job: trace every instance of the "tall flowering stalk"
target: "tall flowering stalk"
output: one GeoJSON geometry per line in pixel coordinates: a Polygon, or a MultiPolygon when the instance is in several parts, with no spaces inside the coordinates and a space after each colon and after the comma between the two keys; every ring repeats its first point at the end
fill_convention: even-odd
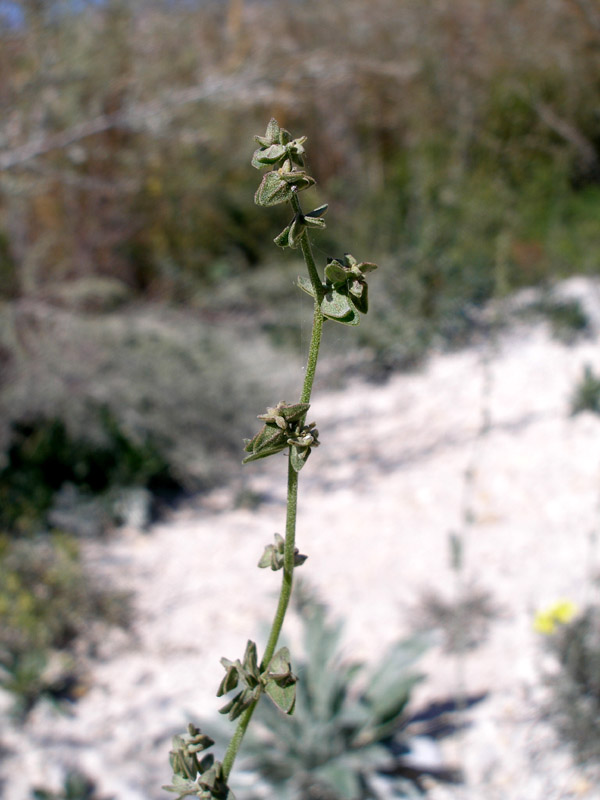
{"type": "Polygon", "coordinates": [[[285,715],[294,712],[296,677],[293,673],[288,649],[277,645],[291,596],[294,570],[307,559],[297,551],[295,540],[299,474],[313,449],[320,444],[315,423],[306,423],[317,364],[324,322],[329,320],[351,326],[359,325],[360,315],[368,312],[368,288],[365,275],[377,268],[372,262],[359,262],[348,253],[341,259],[328,258],[321,278],[313,256],[309,235],[311,231],[325,228],[326,204],[305,213],[300,204],[300,193],[314,185],[316,181],[305,172],[304,151],[305,136],[295,139],[272,118],[264,135],[254,137],[257,144],[251,163],[257,169],[267,169],[255,194],[255,202],[263,207],[289,203],[293,217],[274,241],[281,248],[301,248],[309,277],[299,277],[298,286],[314,299],[313,323],[304,381],[299,399],[296,403],[278,402],[257,418],[264,423],[253,438],[245,441],[244,464],[288,450],[285,538],[276,533],[274,543],[266,546],[258,566],[282,571],[281,589],[269,637],[260,661],[255,642],[248,641],[243,659],[221,659],[225,672],[216,696],[228,696],[227,702],[219,711],[238,723],[222,761],[216,761],[212,754],[201,755],[215,743],[191,723],[186,734],[174,737],[170,760],[173,772],[172,784],[163,788],[178,794],[178,800],[187,797],[221,800],[234,800],[228,780],[245,733],[258,703],[264,693],[285,715]]]}

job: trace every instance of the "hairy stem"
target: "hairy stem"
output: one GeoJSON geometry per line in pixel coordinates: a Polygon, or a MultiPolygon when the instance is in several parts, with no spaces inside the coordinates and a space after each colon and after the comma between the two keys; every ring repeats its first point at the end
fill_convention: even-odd
{"type": "MultiPolygon", "coordinates": [[[[268,640],[260,666],[260,672],[265,670],[273,656],[282,627],[291,596],[293,581],[295,536],[297,505],[298,473],[294,470],[288,456],[288,483],[283,576],[278,604],[268,640]]],[[[227,781],[238,751],[258,701],[257,699],[241,716],[236,730],[230,742],[223,761],[223,775],[227,781]]]]}
{"type": "MultiPolygon", "coordinates": [[[[325,293],[323,287],[323,285],[319,277],[312,251],[307,231],[305,230],[300,239],[301,248],[307,268],[312,286],[315,293],[315,297],[319,306],[325,293]]],[[[302,214],[302,211],[297,193],[292,198],[291,203],[294,210],[297,214],[302,214]]]]}
{"type": "Polygon", "coordinates": [[[291,595],[293,580],[295,539],[298,486],[298,473],[293,469],[290,458],[288,456],[288,476],[286,522],[283,575],[279,599],[277,608],[270,633],[261,664],[261,671],[266,668],[274,653],[281,630],[291,595]]]}
{"type": "MultiPolygon", "coordinates": [[[[265,670],[274,654],[292,593],[293,579],[298,487],[298,474],[292,466],[290,454],[288,457],[288,475],[283,576],[278,603],[271,629],[260,667],[261,672],[265,670]]],[[[316,298],[314,307],[313,324],[306,369],[301,398],[301,402],[310,402],[322,336],[323,316],[320,306],[323,292],[312,253],[307,233],[305,231],[301,239],[302,250],[316,298]]],[[[223,762],[223,777],[227,782],[244,736],[258,702],[257,699],[242,715],[225,754],[223,762]]],[[[300,211],[299,200],[295,198],[294,209],[300,211]]]]}
{"type": "Polygon", "coordinates": [[[230,741],[222,763],[222,767],[223,779],[227,782],[245,733],[257,704],[257,700],[241,714],[240,720],[234,733],[230,741]]]}

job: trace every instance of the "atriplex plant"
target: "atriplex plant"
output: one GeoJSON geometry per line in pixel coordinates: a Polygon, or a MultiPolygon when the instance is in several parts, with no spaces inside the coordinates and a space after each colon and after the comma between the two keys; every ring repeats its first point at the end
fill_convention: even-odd
{"type": "Polygon", "coordinates": [[[287,499],[285,538],[275,533],[275,543],[266,547],[258,566],[283,571],[279,600],[265,650],[259,663],[255,642],[248,641],[243,660],[220,659],[226,673],[218,689],[217,697],[239,690],[220,711],[239,721],[222,761],[215,761],[211,753],[199,759],[200,753],[212,746],[213,740],[190,723],[187,734],[174,737],[170,760],[173,771],[172,784],[163,788],[178,794],[178,799],[194,795],[205,800],[234,800],[228,782],[241,742],[263,692],[287,715],[294,711],[296,677],[292,672],[289,650],[285,647],[275,651],[291,596],[294,568],[306,561],[295,546],[298,476],[312,449],[319,444],[315,423],[306,424],[325,318],[351,326],[359,325],[359,314],[368,311],[368,290],[365,275],[377,267],[371,262],[359,262],[347,253],[342,260],[328,259],[321,279],[314,259],[308,234],[310,229],[323,229],[327,204],[305,214],[300,207],[299,193],[315,184],[304,168],[304,136],[293,140],[290,134],[271,118],[264,136],[254,137],[259,146],[252,157],[252,165],[258,169],[269,167],[255,195],[255,202],[262,207],[290,202],[293,213],[293,219],[274,240],[279,247],[301,248],[309,278],[299,278],[298,286],[314,298],[314,315],[305,376],[299,402],[289,404],[282,400],[258,417],[265,424],[253,439],[245,441],[246,463],[288,450],[287,499]]]}

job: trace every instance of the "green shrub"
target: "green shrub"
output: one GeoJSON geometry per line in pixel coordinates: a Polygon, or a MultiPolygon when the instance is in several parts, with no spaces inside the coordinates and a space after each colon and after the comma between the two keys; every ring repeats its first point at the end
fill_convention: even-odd
{"type": "MultiPolygon", "coordinates": [[[[386,744],[401,733],[407,718],[407,709],[413,688],[424,678],[414,670],[416,662],[426,649],[426,639],[420,636],[400,641],[391,647],[378,664],[369,669],[363,664],[345,662],[338,649],[342,626],[328,621],[325,608],[305,592],[298,592],[297,602],[303,627],[305,659],[295,667],[298,678],[294,715],[286,717],[266,703],[259,706],[257,712],[257,733],[252,732],[245,747],[245,767],[256,772],[272,787],[273,795],[294,800],[334,800],[339,797],[348,800],[378,796],[371,778],[395,762],[386,744]]],[[[410,783],[402,778],[401,773],[392,784],[396,792],[403,795],[410,790],[410,783]]]]}
{"type": "Polygon", "coordinates": [[[572,344],[578,339],[588,334],[590,329],[590,321],[580,301],[576,299],[556,299],[550,298],[543,298],[531,306],[531,310],[541,315],[549,321],[553,337],[566,344],[572,344]]]}
{"type": "Polygon", "coordinates": [[[430,589],[423,593],[415,615],[421,629],[428,630],[440,630],[443,635],[443,646],[448,653],[463,653],[479,646],[486,639],[490,622],[500,613],[489,592],[475,586],[467,586],[458,597],[449,600],[436,590],[430,589]]]}
{"type": "Polygon", "coordinates": [[[0,685],[15,696],[15,711],[25,714],[41,696],[56,697],[69,696],[77,686],[77,665],[73,655],[73,645],[83,636],[91,637],[90,626],[96,623],[126,625],[129,618],[129,606],[125,595],[103,588],[82,567],[76,540],[64,534],[16,540],[6,536],[0,537],[0,685]]]}
{"type": "Polygon", "coordinates": [[[62,791],[56,792],[41,788],[37,788],[33,790],[32,800],[108,800],[108,798],[100,798],[96,791],[96,784],[83,773],[78,770],[72,770],[66,774],[62,791]]]}
{"type": "Polygon", "coordinates": [[[600,761],[600,607],[589,606],[569,623],[559,627],[548,639],[549,648],[558,660],[559,671],[549,679],[552,699],[551,704],[552,717],[561,735],[571,746],[580,761],[600,761]]]}
{"type": "Polygon", "coordinates": [[[314,146],[313,165],[328,196],[333,198],[358,248],[396,254],[427,238],[416,230],[449,242],[454,265],[477,279],[477,270],[493,265],[494,240],[499,228],[509,229],[517,247],[509,277],[518,285],[565,273],[598,271],[598,83],[598,35],[573,3],[553,3],[540,18],[538,0],[510,4],[485,0],[427,8],[412,0],[399,8],[390,0],[336,0],[307,9],[302,3],[255,4],[233,24],[226,11],[237,3],[153,3],[142,16],[125,0],[91,5],[76,14],[48,14],[48,2],[30,8],[31,23],[11,30],[6,39],[5,107],[1,133],[9,157],[16,151],[16,161],[5,172],[0,209],[0,292],[35,293],[54,280],[94,275],[122,278],[130,289],[187,303],[194,280],[210,285],[257,267],[284,220],[279,214],[268,220],[245,202],[251,180],[244,169],[246,138],[267,108],[285,108],[287,126],[302,125],[314,146]],[[38,141],[65,133],[69,147],[43,147],[36,158],[28,156],[38,141]],[[350,194],[340,180],[340,165],[350,165],[359,182],[350,194]],[[78,131],[99,118],[110,127],[78,138],[78,131]]]}
{"type": "MultiPolygon", "coordinates": [[[[59,491],[66,485],[72,486],[83,496],[101,495],[116,487],[142,486],[158,492],[180,488],[170,474],[169,466],[157,448],[150,443],[133,441],[120,427],[109,410],[105,408],[95,409],[91,407],[89,415],[97,417],[104,430],[104,440],[100,445],[84,439],[74,439],[69,436],[64,421],[40,419],[14,424],[10,434],[12,443],[6,455],[6,464],[0,472],[0,526],[7,530],[22,532],[30,532],[43,525],[59,491]]],[[[105,522],[109,522],[114,515],[108,507],[105,522]]]]}
{"type": "Polygon", "coordinates": [[[591,365],[587,364],[584,368],[582,377],[575,388],[571,400],[571,414],[574,415],[584,411],[590,411],[594,413],[600,414],[600,378],[594,372],[591,365]]]}
{"type": "Polygon", "coordinates": [[[99,316],[60,310],[41,304],[22,308],[18,303],[0,308],[0,346],[7,352],[6,380],[0,388],[0,515],[6,530],[31,531],[46,517],[60,489],[72,485],[81,501],[105,494],[105,508],[97,512],[110,522],[115,496],[122,487],[145,488],[152,492],[193,491],[221,483],[239,461],[239,443],[245,432],[243,417],[266,404],[267,393],[260,376],[252,376],[249,365],[256,359],[268,364],[282,376],[280,390],[285,397],[286,385],[296,367],[295,356],[275,353],[265,338],[234,317],[226,330],[185,311],[129,308],[99,316]]]}

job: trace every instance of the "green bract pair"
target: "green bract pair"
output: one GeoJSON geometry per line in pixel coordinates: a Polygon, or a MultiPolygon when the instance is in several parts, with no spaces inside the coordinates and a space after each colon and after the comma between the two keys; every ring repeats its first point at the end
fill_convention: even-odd
{"type": "Polygon", "coordinates": [[[241,686],[241,690],[224,706],[220,709],[220,713],[227,714],[231,720],[236,719],[249,707],[257,702],[263,690],[279,708],[287,714],[293,713],[295,702],[295,691],[296,677],[291,670],[289,649],[282,647],[271,659],[265,670],[261,670],[258,664],[256,644],[249,640],[246,647],[243,662],[238,659],[234,662],[222,657],[221,662],[227,673],[222,680],[217,693],[218,698],[241,686]]]}
{"type": "MultiPolygon", "coordinates": [[[[367,273],[377,269],[377,265],[369,262],[358,262],[351,254],[345,254],[343,262],[335,259],[329,259],[325,271],[325,282],[322,286],[324,294],[321,304],[321,309],[325,317],[334,321],[349,325],[358,325],[360,321],[357,311],[366,314],[368,310],[368,286],[364,277],[367,273]]],[[[315,296],[314,288],[310,282],[303,278],[298,278],[298,285],[311,296],[315,296]]]]}
{"type": "Polygon", "coordinates": [[[213,754],[208,754],[199,760],[198,754],[211,747],[215,743],[211,738],[201,733],[200,729],[189,723],[187,734],[173,736],[170,762],[173,773],[171,785],[163,786],[165,790],[178,794],[177,800],[191,796],[206,800],[236,800],[228,786],[223,773],[223,766],[220,761],[215,761],[213,754]]]}
{"type": "Polygon", "coordinates": [[[302,137],[292,140],[291,135],[287,130],[280,128],[276,120],[271,118],[264,137],[255,136],[255,140],[260,146],[255,152],[252,159],[252,166],[258,169],[266,167],[277,168],[265,174],[255,195],[255,202],[261,206],[270,206],[291,200],[295,193],[306,189],[315,184],[315,180],[304,172],[303,147],[306,137],[302,137]]]}
{"type": "Polygon", "coordinates": [[[304,420],[309,407],[309,403],[301,403],[291,404],[281,401],[274,407],[268,408],[266,413],[257,417],[266,423],[261,430],[250,440],[245,440],[245,451],[251,454],[243,458],[243,464],[281,452],[289,446],[291,450],[292,465],[297,473],[303,467],[311,452],[311,448],[319,446],[318,433],[315,427],[315,422],[305,426],[304,420]]]}
{"type": "MultiPolygon", "coordinates": [[[[285,543],[283,538],[279,533],[274,533],[275,543],[266,546],[262,556],[258,563],[259,568],[270,568],[274,571],[281,570],[284,566],[285,543]]],[[[306,561],[307,556],[299,553],[298,548],[294,548],[294,567],[300,566],[306,561]]]]}

